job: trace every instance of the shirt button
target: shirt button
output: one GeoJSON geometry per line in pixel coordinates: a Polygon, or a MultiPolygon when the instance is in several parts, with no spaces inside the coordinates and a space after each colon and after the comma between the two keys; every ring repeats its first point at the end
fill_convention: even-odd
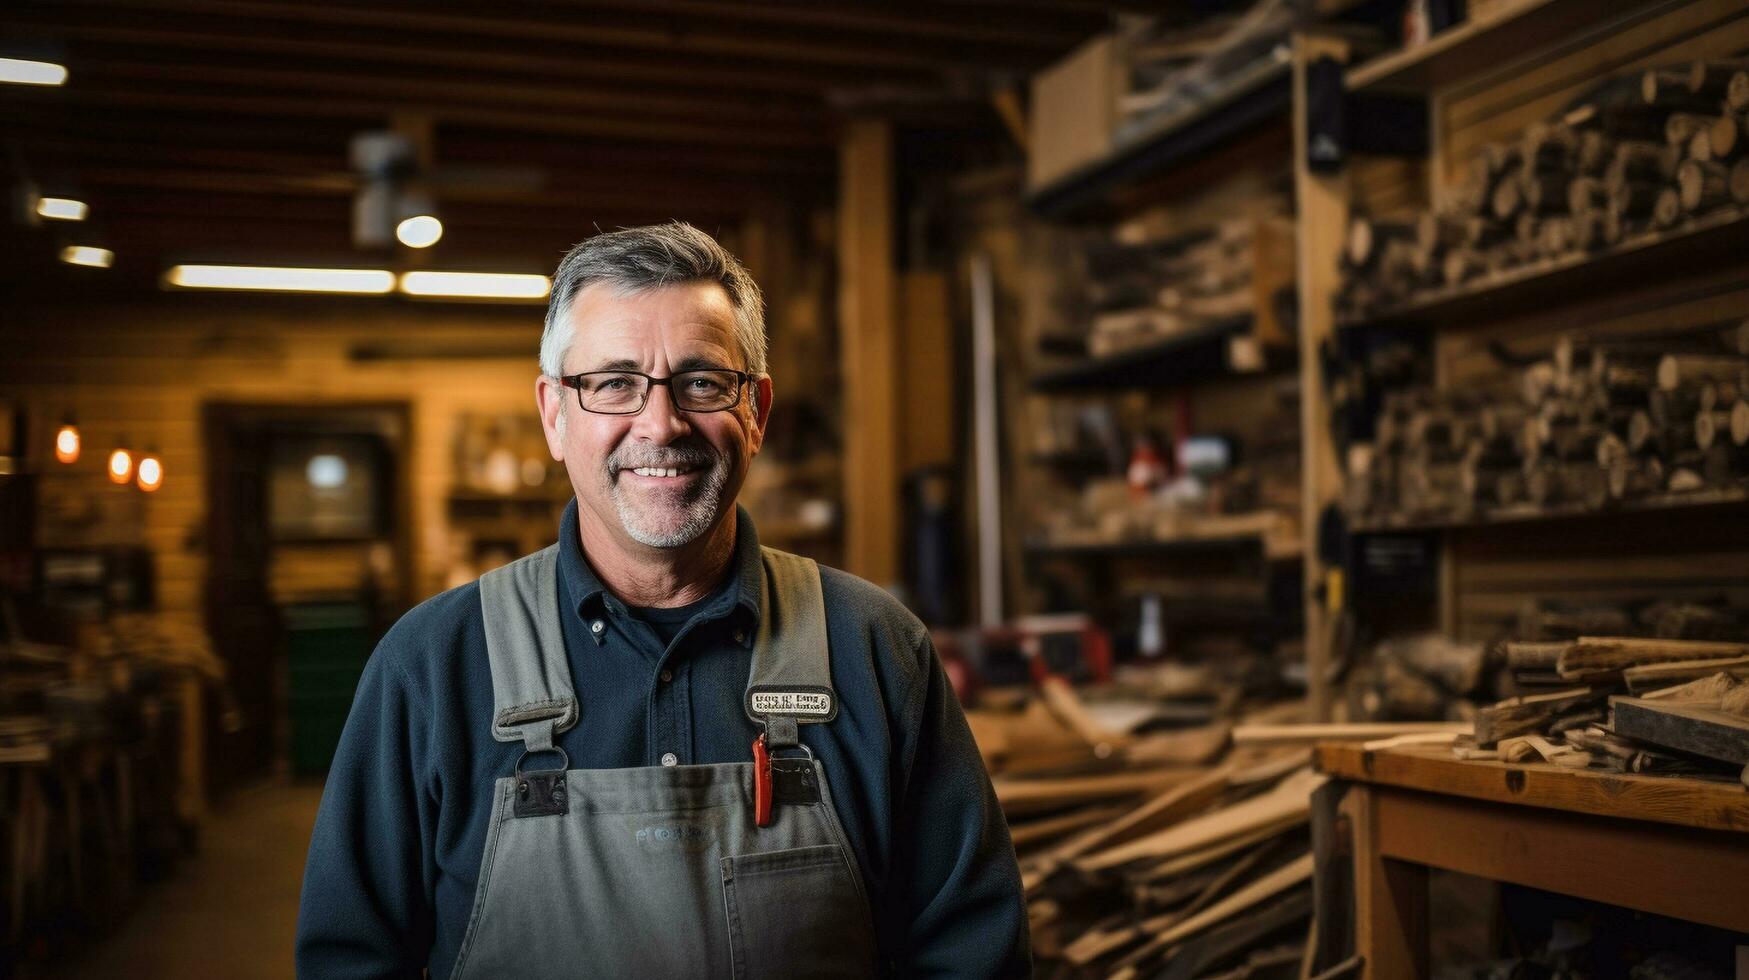
{"type": "Polygon", "coordinates": [[[591,631],[596,634],[601,634],[605,628],[605,623],[601,620],[596,620],[591,623],[591,631]]]}
{"type": "Polygon", "coordinates": [[[660,761],[663,766],[670,767],[677,765],[679,760],[675,753],[669,752],[662,755],[660,761]]]}
{"type": "Polygon", "coordinates": [[[660,672],[659,677],[660,681],[664,683],[670,682],[672,679],[672,671],[665,669],[660,672]]]}
{"type": "Polygon", "coordinates": [[[736,630],[733,634],[733,639],[737,644],[744,643],[746,639],[746,633],[742,630],[736,630]]]}

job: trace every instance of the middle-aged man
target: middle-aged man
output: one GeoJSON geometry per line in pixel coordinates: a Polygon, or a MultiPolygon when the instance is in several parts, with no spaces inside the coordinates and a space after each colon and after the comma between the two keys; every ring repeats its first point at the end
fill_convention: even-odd
{"type": "Polygon", "coordinates": [[[762,301],[753,279],[713,238],[675,223],[599,234],[570,251],[557,270],[540,351],[537,403],[551,454],[564,463],[574,490],[553,546],[423,603],[391,629],[369,661],[326,785],[308,859],[297,936],[298,972],[311,977],[508,977],[605,976],[1024,975],[1029,963],[1026,920],[1011,842],[971,735],[923,626],[885,592],[848,574],[760,547],[751,519],[733,504],[764,433],[774,392],[766,370],[762,301]]]}

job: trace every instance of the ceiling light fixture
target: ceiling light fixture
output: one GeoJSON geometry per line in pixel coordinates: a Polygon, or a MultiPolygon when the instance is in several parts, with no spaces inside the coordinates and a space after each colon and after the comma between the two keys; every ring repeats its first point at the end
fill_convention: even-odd
{"type": "Polygon", "coordinates": [[[408,296],[435,298],[470,298],[536,301],[546,299],[550,289],[550,281],[546,276],[533,274],[507,274],[464,272],[417,271],[403,274],[400,279],[400,291],[408,296]]]}
{"type": "Polygon", "coordinates": [[[425,248],[434,244],[442,237],[444,229],[440,220],[431,214],[419,214],[400,221],[396,229],[396,237],[404,245],[414,248],[425,248]]]}
{"type": "Polygon", "coordinates": [[[67,221],[83,221],[88,213],[88,206],[83,202],[75,199],[51,197],[43,197],[36,200],[35,213],[42,218],[67,221]]]}
{"type": "Polygon", "coordinates": [[[68,76],[67,68],[55,63],[0,57],[0,82],[31,85],[57,86],[65,83],[68,76]]]}
{"type": "Polygon", "coordinates": [[[168,270],[164,278],[166,284],[176,288],[358,294],[387,294],[395,288],[394,274],[384,270],[218,265],[177,265],[168,270]]]}
{"type": "Polygon", "coordinates": [[[80,245],[68,245],[61,250],[60,259],[65,263],[74,265],[98,268],[108,268],[112,265],[114,256],[111,250],[94,246],[80,245]]]}

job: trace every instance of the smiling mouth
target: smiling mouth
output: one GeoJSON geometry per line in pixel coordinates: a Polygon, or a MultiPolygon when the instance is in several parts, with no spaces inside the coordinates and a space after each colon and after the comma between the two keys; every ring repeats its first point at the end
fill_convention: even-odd
{"type": "Polygon", "coordinates": [[[693,468],[687,467],[633,467],[630,471],[639,476],[648,477],[661,477],[672,478],[696,472],[693,468]]]}

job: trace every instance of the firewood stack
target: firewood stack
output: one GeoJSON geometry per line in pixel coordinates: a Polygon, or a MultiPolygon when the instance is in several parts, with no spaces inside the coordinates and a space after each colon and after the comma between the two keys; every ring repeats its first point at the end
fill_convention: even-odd
{"type": "Polygon", "coordinates": [[[1412,386],[1383,392],[1371,442],[1353,441],[1347,448],[1346,509],[1362,526],[1469,520],[1543,512],[1584,512],[1665,495],[1749,490],[1749,321],[1729,328],[1676,340],[1639,341],[1562,339],[1549,358],[1527,364],[1502,388],[1412,386]]]}
{"type": "Polygon", "coordinates": [[[1084,251],[1093,316],[1087,342],[1089,356],[1102,357],[1171,338],[1216,322],[1250,314],[1255,308],[1253,277],[1256,221],[1234,220],[1162,240],[1132,245],[1095,237],[1084,251]]]}
{"type": "Polygon", "coordinates": [[[1341,260],[1345,275],[1336,310],[1343,319],[1358,320],[1444,293],[1483,284],[1489,277],[1538,262],[1605,250],[1642,235],[1675,229],[1691,220],[1722,210],[1749,206],[1749,57],[1656,69],[1635,77],[1610,80],[1561,116],[1530,126],[1516,142],[1484,145],[1441,209],[1398,220],[1361,216],[1353,220],[1341,260]]]}

